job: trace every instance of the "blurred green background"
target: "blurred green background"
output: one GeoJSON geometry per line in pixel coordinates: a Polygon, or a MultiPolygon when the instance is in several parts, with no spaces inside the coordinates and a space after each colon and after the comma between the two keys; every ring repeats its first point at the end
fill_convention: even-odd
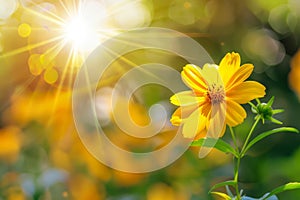
{"type": "MultiPolygon", "coordinates": [[[[73,120],[71,103],[72,85],[77,71],[92,48],[70,53],[70,45],[61,42],[51,41],[45,44],[41,42],[53,39],[60,33],[57,27],[61,27],[60,20],[77,10],[85,3],[90,2],[86,8],[102,5],[101,9],[105,9],[105,30],[118,30],[145,27],[161,27],[177,30],[193,38],[207,50],[217,64],[227,52],[239,52],[243,63],[254,63],[255,71],[250,78],[264,84],[267,89],[266,101],[275,96],[274,108],[282,108],[286,111],[276,117],[286,125],[300,129],[299,117],[300,79],[300,1],[294,0],[150,0],[78,1],[0,0],[0,167],[0,200],[36,200],[61,199],[156,200],[196,200],[217,199],[208,194],[210,187],[218,182],[231,179],[233,175],[232,160],[230,156],[214,150],[208,157],[200,160],[197,156],[197,149],[190,148],[179,160],[163,169],[145,174],[133,174],[116,171],[104,166],[88,153],[78,137],[73,120]]],[[[300,136],[292,133],[281,133],[272,136],[257,144],[246,158],[242,160],[240,175],[241,187],[248,196],[258,197],[278,186],[288,182],[300,181],[300,136]]],[[[147,108],[159,101],[168,101],[170,91],[154,86],[141,88],[131,106],[131,115],[137,123],[143,125],[149,123],[147,108]]],[[[138,64],[150,62],[158,62],[166,64],[180,71],[186,62],[174,55],[157,51],[136,52],[125,56],[126,60],[138,64]]],[[[104,102],[111,97],[109,90],[123,73],[132,67],[132,63],[115,62],[114,70],[108,70],[100,88],[109,88],[100,92],[100,112],[108,112],[104,102]]],[[[123,136],[114,126],[109,115],[98,120],[108,120],[107,130],[111,136],[112,140],[125,148],[140,148],[140,141],[123,136]]],[[[244,105],[248,112],[248,117],[244,124],[236,128],[239,140],[243,140],[253,120],[249,105],[244,105]]],[[[278,195],[279,199],[300,199],[300,191],[295,190],[278,195]]],[[[176,129],[170,129],[168,133],[161,133],[159,146],[169,141],[176,129]]],[[[268,123],[256,129],[257,133],[277,126],[268,123]]],[[[112,36],[106,32],[101,40],[112,36]]],[[[229,134],[225,134],[225,140],[229,140],[229,134]]],[[[171,107],[169,116],[176,107],[171,107]]]]}

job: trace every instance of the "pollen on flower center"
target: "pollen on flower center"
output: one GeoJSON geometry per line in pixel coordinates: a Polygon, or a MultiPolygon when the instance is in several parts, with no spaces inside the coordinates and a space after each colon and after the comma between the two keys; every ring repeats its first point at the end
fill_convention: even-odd
{"type": "Polygon", "coordinates": [[[214,105],[215,104],[219,104],[223,102],[225,97],[225,94],[224,89],[222,85],[218,85],[215,83],[214,83],[208,87],[208,91],[207,93],[211,103],[214,105]]]}

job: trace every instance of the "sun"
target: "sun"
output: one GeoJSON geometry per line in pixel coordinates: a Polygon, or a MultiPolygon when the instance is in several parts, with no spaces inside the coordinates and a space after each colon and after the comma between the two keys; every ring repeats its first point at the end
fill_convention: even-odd
{"type": "Polygon", "coordinates": [[[150,11],[144,4],[142,0],[131,1],[129,0],[71,0],[61,0],[57,1],[53,0],[44,1],[28,0],[16,0],[4,1],[0,11],[0,61],[9,58],[25,61],[23,66],[27,67],[32,76],[27,77],[30,81],[41,78],[41,81],[51,85],[66,86],[71,88],[77,71],[79,71],[85,60],[94,49],[106,40],[121,32],[125,31],[129,28],[138,28],[150,24],[151,18],[150,11]],[[6,38],[5,41],[8,45],[2,45],[2,38],[6,38]]]}
{"type": "Polygon", "coordinates": [[[85,41],[87,37],[88,39],[89,34],[89,30],[87,30],[88,28],[86,25],[85,21],[80,17],[75,17],[66,24],[65,29],[65,38],[69,41],[71,41],[74,45],[75,46],[80,47],[85,41]]]}
{"type": "Polygon", "coordinates": [[[27,63],[30,73],[36,77],[42,77],[46,83],[62,85],[66,83],[71,87],[72,85],[72,75],[76,73],[82,65],[86,57],[103,41],[111,37],[118,32],[108,28],[109,20],[108,9],[103,2],[94,0],[86,1],[81,0],[75,1],[62,1],[43,2],[37,3],[33,1],[28,1],[28,3],[19,4],[19,8],[14,10],[16,16],[20,16],[19,22],[16,28],[17,35],[29,44],[1,54],[0,58],[4,58],[17,56],[25,52],[29,53],[27,63]]]}
{"type": "Polygon", "coordinates": [[[64,30],[63,28],[64,35],[64,39],[71,43],[73,48],[77,51],[80,52],[90,51],[94,49],[99,43],[99,38],[97,34],[97,30],[96,27],[91,25],[88,20],[81,16],[73,16],[75,17],[71,17],[71,19],[64,24],[64,30]]]}

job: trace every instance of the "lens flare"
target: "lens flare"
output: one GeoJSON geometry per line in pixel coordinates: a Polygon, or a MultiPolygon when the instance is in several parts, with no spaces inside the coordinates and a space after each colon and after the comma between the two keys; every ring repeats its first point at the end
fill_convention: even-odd
{"type": "Polygon", "coordinates": [[[30,36],[31,32],[31,27],[30,25],[26,23],[21,23],[23,24],[19,25],[18,29],[18,33],[21,37],[26,38],[30,36]]]}
{"type": "MultiPolygon", "coordinates": [[[[44,1],[20,0],[21,1],[13,0],[8,1],[0,0],[0,14],[0,22],[4,23],[1,27],[1,33],[5,37],[9,37],[12,30],[16,33],[15,35],[22,39],[23,44],[14,48],[6,48],[0,44],[0,59],[5,59],[22,55],[24,53],[29,53],[27,60],[28,71],[36,78],[42,78],[45,83],[58,85],[60,89],[62,86],[71,87],[75,76],[84,61],[91,52],[104,41],[128,28],[134,28],[143,27],[149,25],[151,18],[147,5],[140,0],[135,1],[129,4],[129,0],[121,0],[114,4],[106,0],[101,1],[97,0],[76,0],[72,1],[64,0],[42,2],[44,1]],[[17,21],[7,19],[13,16],[17,21]]],[[[12,39],[11,44],[15,45],[12,39]]]]}
{"type": "Polygon", "coordinates": [[[86,19],[80,16],[76,16],[78,17],[73,17],[65,26],[64,32],[65,32],[64,36],[67,41],[72,43],[73,48],[80,52],[81,51],[89,51],[93,50],[99,43],[99,40],[98,40],[96,28],[91,26],[86,19]]]}
{"type": "Polygon", "coordinates": [[[10,1],[4,0],[0,0],[0,20],[2,19],[6,19],[8,18],[14,13],[18,6],[18,1],[16,0],[8,0],[10,1]]]}

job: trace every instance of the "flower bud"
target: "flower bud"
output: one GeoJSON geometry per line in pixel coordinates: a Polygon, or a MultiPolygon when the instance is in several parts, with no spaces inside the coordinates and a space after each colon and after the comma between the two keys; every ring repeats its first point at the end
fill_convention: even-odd
{"type": "Polygon", "coordinates": [[[258,100],[257,99],[258,104],[255,106],[255,105],[251,103],[251,109],[253,113],[257,114],[258,115],[254,118],[256,119],[259,117],[262,121],[264,124],[265,120],[269,120],[274,123],[279,124],[283,124],[280,121],[272,117],[276,114],[285,111],[281,109],[274,109],[273,110],[272,105],[274,101],[274,96],[266,103],[262,103],[258,100]]]}

